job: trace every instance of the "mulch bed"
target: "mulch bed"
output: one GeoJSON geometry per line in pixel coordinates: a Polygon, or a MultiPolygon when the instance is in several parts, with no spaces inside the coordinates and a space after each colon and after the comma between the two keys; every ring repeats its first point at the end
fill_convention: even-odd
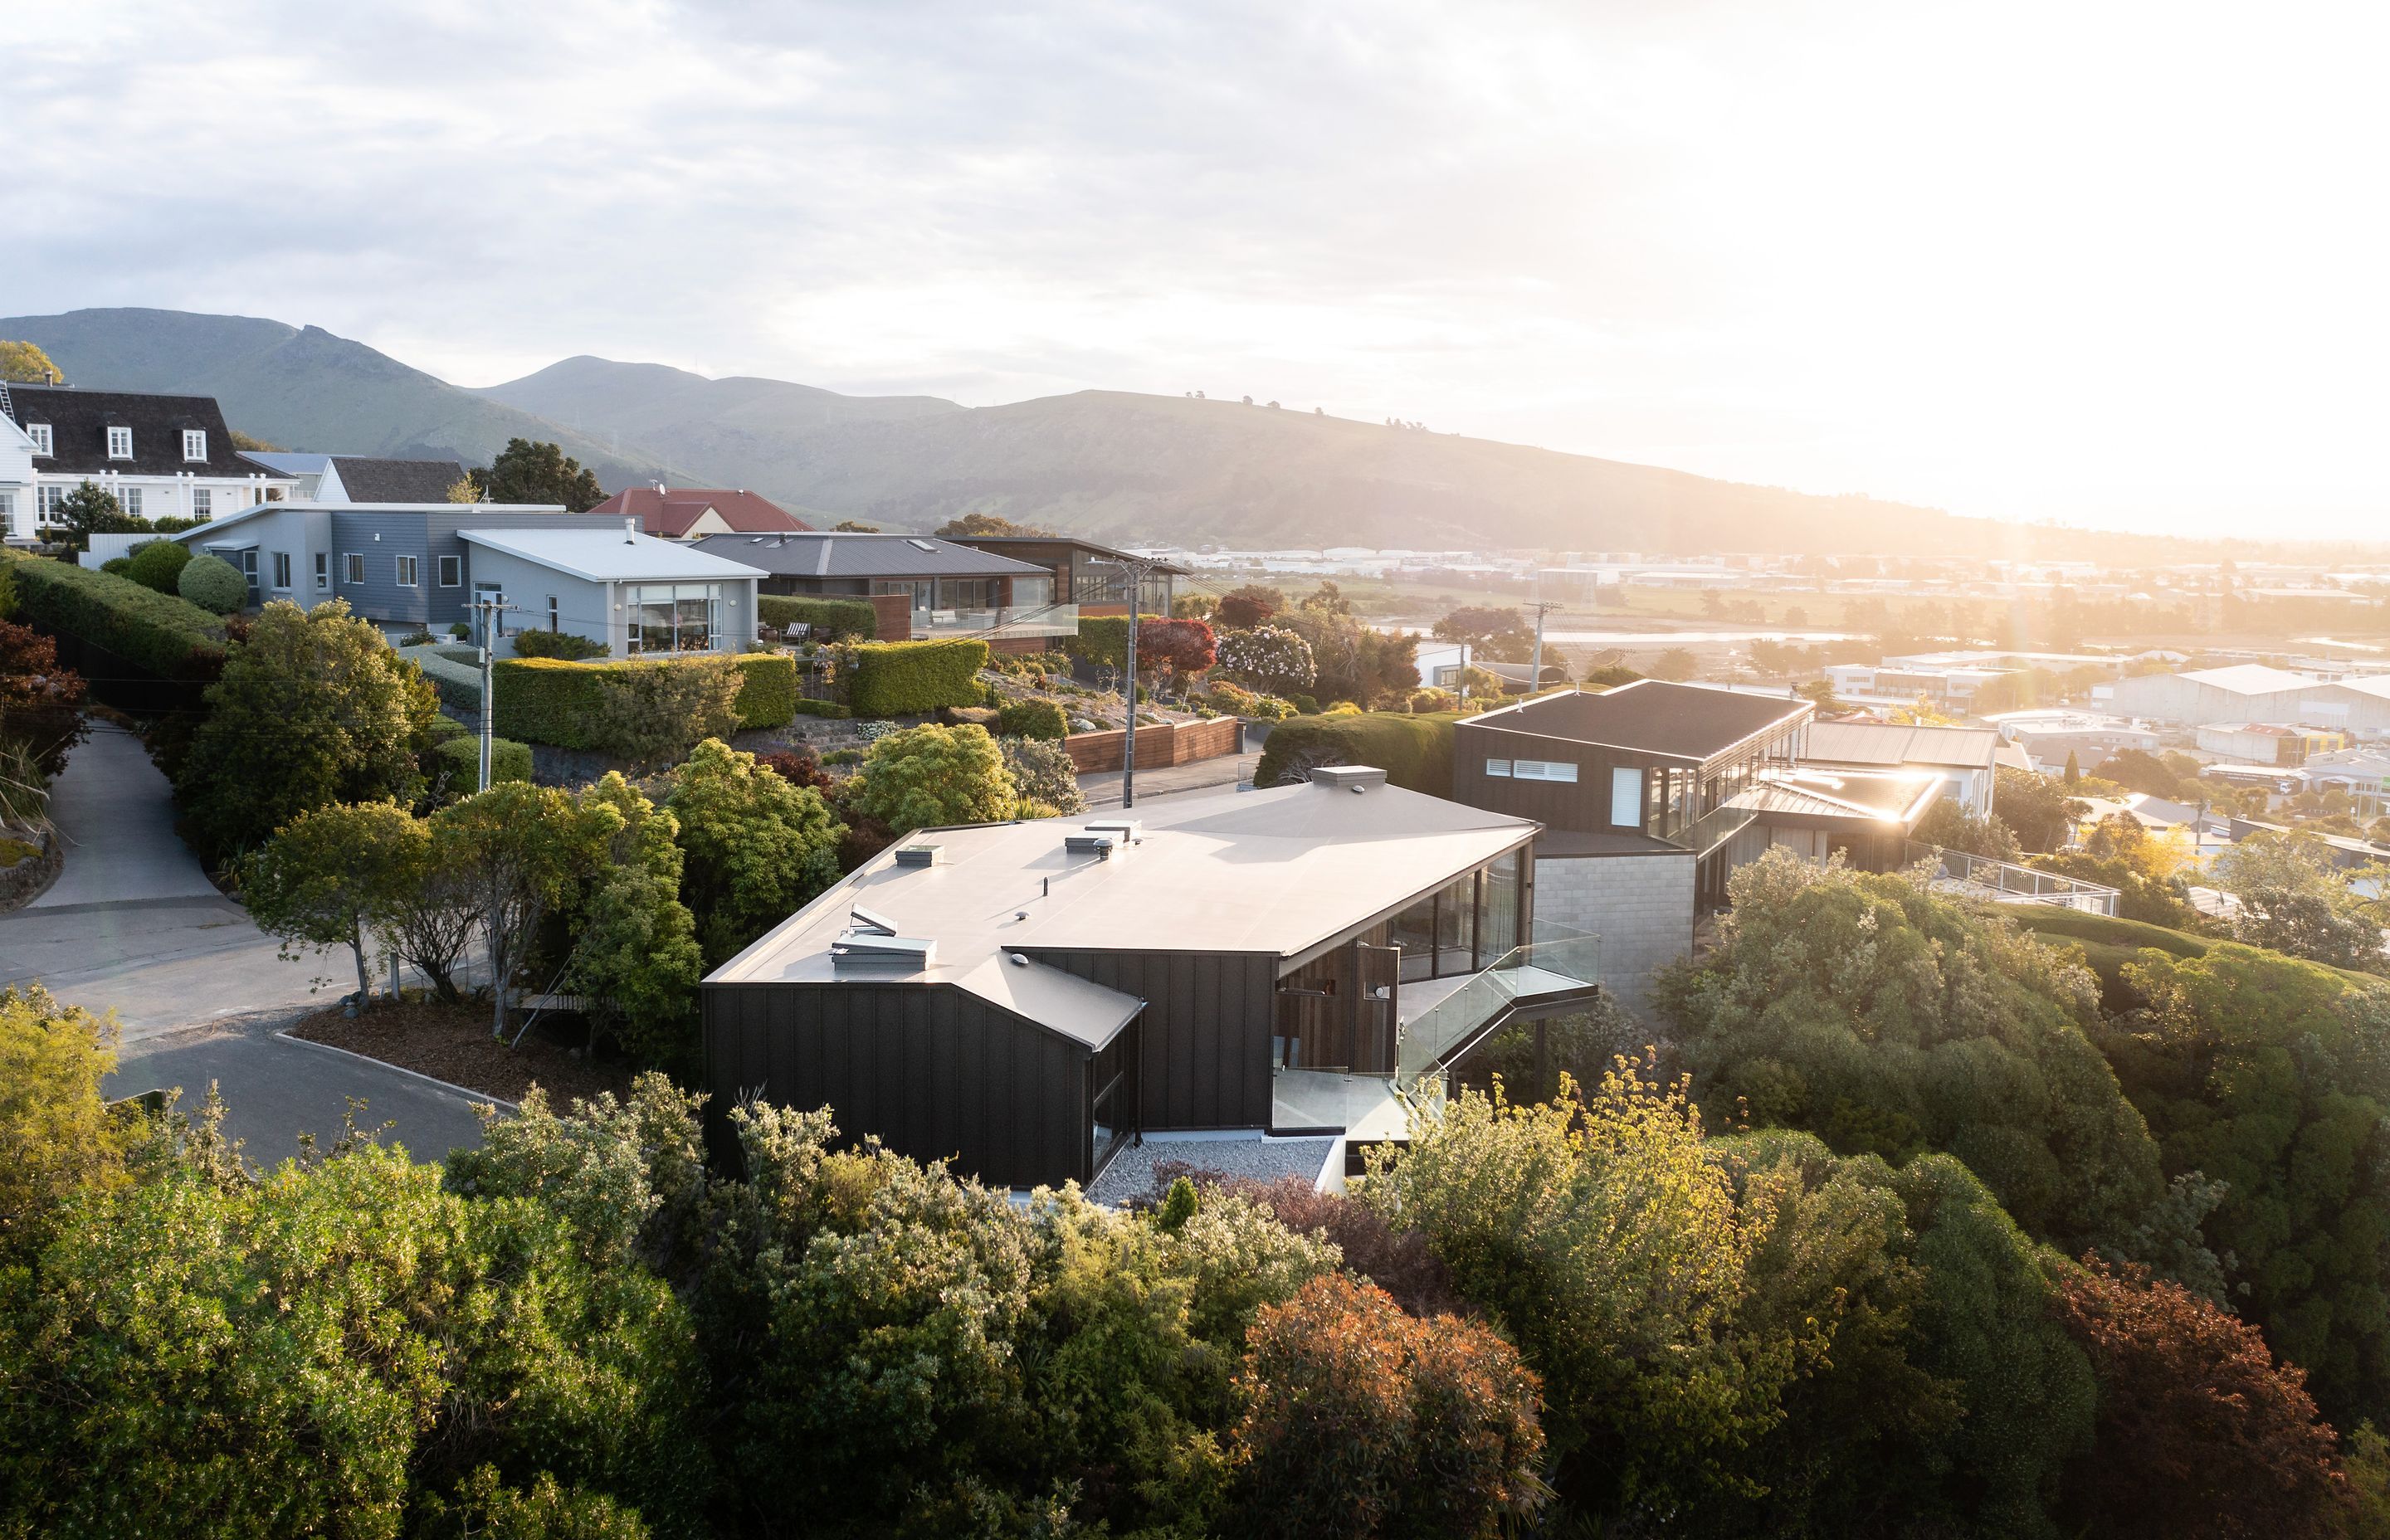
{"type": "Polygon", "coordinates": [[[573,1041],[561,1043],[544,1035],[545,1020],[512,1048],[491,1035],[491,1013],[487,1004],[379,1003],[352,1020],[337,1006],[312,1013],[290,1029],[292,1035],[369,1057],[506,1101],[518,1102],[534,1083],[546,1091],[551,1105],[562,1110],[574,1097],[587,1098],[604,1091],[624,1094],[632,1074],[619,1060],[578,1059],[570,1052],[581,1034],[577,1023],[564,1026],[573,1041]]]}

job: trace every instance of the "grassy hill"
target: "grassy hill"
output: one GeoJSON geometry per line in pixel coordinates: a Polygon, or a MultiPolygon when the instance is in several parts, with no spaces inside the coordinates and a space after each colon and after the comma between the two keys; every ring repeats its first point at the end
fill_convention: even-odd
{"type": "Polygon", "coordinates": [[[0,320],[0,337],[38,342],[78,387],[208,394],[218,399],[231,426],[287,448],[363,455],[453,456],[473,465],[486,465],[510,437],[553,440],[594,469],[609,488],[665,474],[663,464],[636,451],[621,452],[514,406],[489,400],[315,327],[294,327],[274,320],[139,309],[110,309],[0,320]]]}
{"type": "Polygon", "coordinates": [[[1095,391],[971,410],[934,397],[854,397],[775,379],[706,378],[662,366],[574,357],[505,385],[467,391],[318,328],[156,310],[94,310],[0,320],[0,335],[39,341],[81,385],[214,393],[240,429],[292,447],[370,454],[447,452],[483,464],[510,435],[556,439],[613,488],[647,478],[751,488],[813,517],[859,518],[894,528],[924,529],[973,509],[1101,538],[1280,546],[1307,545],[1962,555],[2131,555],[2154,559],[2182,543],[2019,527],[1857,496],[1822,496],[1528,447],[1227,402],[1095,391]]]}

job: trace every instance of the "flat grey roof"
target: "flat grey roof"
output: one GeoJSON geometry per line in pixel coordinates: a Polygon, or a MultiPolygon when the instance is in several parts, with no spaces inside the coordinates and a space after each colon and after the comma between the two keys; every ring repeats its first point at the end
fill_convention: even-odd
{"type": "Polygon", "coordinates": [[[1042,951],[1260,953],[1290,958],[1528,841],[1540,827],[1531,820],[1484,811],[1379,783],[1363,789],[1304,784],[1258,791],[1181,796],[1134,810],[1142,840],[1105,858],[1066,851],[1064,839],[1104,818],[1091,815],[925,831],[905,842],[942,846],[939,865],[898,866],[893,847],[875,857],[710,975],[707,984],[903,982],[951,984],[1082,1041],[1098,1041],[1121,1025],[1124,996],[1034,962],[1042,951]],[[829,952],[858,905],[888,918],[902,935],[936,941],[935,961],[924,970],[837,971],[829,952]],[[1033,960],[1026,968],[1009,961],[1016,950],[1033,960]]]}
{"type": "Polygon", "coordinates": [[[691,548],[686,544],[608,527],[563,529],[462,529],[456,534],[464,541],[590,581],[658,580],[721,581],[762,576],[758,570],[691,548]]]}
{"type": "Polygon", "coordinates": [[[776,576],[821,578],[1047,576],[1048,568],[933,537],[884,533],[791,531],[708,535],[693,543],[695,549],[750,565],[776,576]]]}

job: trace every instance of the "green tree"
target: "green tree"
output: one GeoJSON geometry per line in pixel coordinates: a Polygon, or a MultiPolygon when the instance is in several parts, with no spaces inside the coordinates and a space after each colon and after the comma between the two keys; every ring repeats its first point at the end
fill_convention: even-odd
{"type": "Polygon", "coordinates": [[[66,382],[64,372],[38,344],[25,340],[0,340],[0,381],[38,384],[66,382]]]}
{"type": "Polygon", "coordinates": [[[2277,1354],[2308,1369],[2315,1395],[2335,1418],[2390,1415],[2390,988],[2354,989],[2343,975],[2280,956],[2226,943],[2191,959],[2145,949],[2123,972],[2147,1007],[2119,1020],[2102,1042],[2126,1090],[2148,1120],[2169,1172],[2200,1172],[2225,1189],[2205,1227],[2217,1250],[2231,1254],[2243,1313],[2262,1325],[2277,1354]]]}
{"type": "Polygon", "coordinates": [[[71,489],[60,499],[47,522],[67,532],[71,541],[79,548],[87,548],[90,534],[106,533],[137,533],[147,528],[146,522],[124,512],[117,497],[87,480],[71,489]]]}
{"type": "Polygon", "coordinates": [[[694,1069],[698,988],[704,962],[692,915],[680,899],[684,865],[675,816],[653,804],[617,773],[611,772],[580,794],[582,802],[611,807],[622,825],[610,841],[606,870],[580,897],[572,918],[573,943],[565,972],[568,988],[599,1001],[593,1023],[611,1032],[636,1061],[687,1072],[694,1069]]]}
{"type": "Polygon", "coordinates": [[[1060,742],[1047,738],[1004,738],[997,739],[1006,770],[1013,781],[1022,808],[1050,809],[1055,815],[1071,815],[1086,811],[1086,801],[1078,782],[1075,765],[1060,742]]]}
{"type": "Polygon", "coordinates": [[[1041,528],[1015,523],[993,513],[974,511],[951,519],[932,533],[942,537],[969,536],[983,537],[1044,536],[1055,533],[1041,528]]]}
{"type": "Polygon", "coordinates": [[[1230,1441],[1241,1507],[1238,1532],[1251,1535],[1473,1537],[1490,1540],[1534,1518],[1547,1492],[1537,1469],[1545,1443],[1536,1414],[1536,1381],[1510,1344],[1482,1326],[1446,1316],[1431,1322],[1413,1319],[1375,1286],[1331,1276],[1312,1280],[1292,1301],[1261,1310],[1239,1384],[1245,1409],[1230,1441]]]}
{"type": "Polygon", "coordinates": [[[406,809],[388,801],[331,806],[302,812],[242,865],[242,901],[260,929],[282,941],[281,955],[290,958],[302,948],[351,947],[355,964],[360,1008],[371,995],[367,942],[390,912],[400,884],[412,879],[423,839],[417,818],[406,809]]]}
{"type": "Polygon", "coordinates": [[[1543,1383],[1557,1484],[1573,1505],[1596,1514],[1665,1509],[1703,1499],[1728,1482],[1731,1455],[1776,1420],[1776,1401],[1795,1366],[1788,1341],[1741,1342],[1731,1329],[1758,1234],[1738,1213],[1729,1173],[1704,1149],[1700,1118],[1680,1092],[1613,1074],[1590,1100],[1521,1107],[1467,1093],[1453,1102],[1398,1156],[1372,1152],[1365,1198],[1396,1224],[1423,1232],[1461,1291],[1504,1321],[1543,1383]]]}
{"type": "Polygon", "coordinates": [[[1694,678],[1700,671],[1699,659],[1689,648],[1672,647],[1659,654],[1651,668],[1651,676],[1667,681],[1681,682],[1694,678]]]}
{"type": "Polygon", "coordinates": [[[212,554],[199,554],[183,565],[175,579],[175,591],[181,597],[216,615],[229,615],[240,610],[248,600],[248,586],[241,571],[227,561],[212,554]]]}
{"type": "Polygon", "coordinates": [[[286,1164],[260,1182],[178,1155],[148,1180],[76,1203],[28,1277],[0,1280],[17,1331],[0,1349],[0,1526],[18,1534],[398,1534],[415,1495],[449,1493],[485,1464],[525,1484],[541,1472],[636,1508],[676,1518],[708,1499],[711,1464],[687,1430],[701,1398],[688,1318],[662,1282],[636,1267],[598,1272],[580,1260],[560,1220],[524,1200],[471,1200],[442,1190],[438,1169],[352,1137],[327,1158],[286,1164]]]}
{"type": "Polygon", "coordinates": [[[179,578],[192,558],[191,548],[181,543],[167,538],[140,544],[130,554],[130,566],[126,575],[135,581],[160,593],[179,595],[179,578]]]}
{"type": "Polygon", "coordinates": [[[816,789],[798,787],[719,740],[702,742],[675,772],[665,803],[676,819],[685,858],[681,897],[694,916],[709,967],[726,959],[837,880],[837,849],[843,828],[816,789]]]}
{"type": "Polygon", "coordinates": [[[478,503],[481,498],[480,489],[471,475],[468,474],[448,486],[444,494],[444,501],[454,505],[470,505],[478,503]]]}
{"type": "Polygon", "coordinates": [[[1515,610],[1462,606],[1433,623],[1433,634],[1442,640],[1470,644],[1473,655],[1495,661],[1529,662],[1535,645],[1534,631],[1515,610]]]}
{"type": "Polygon", "coordinates": [[[412,806],[422,788],[417,755],[429,744],[437,695],[413,664],[396,656],[372,624],[351,618],[345,603],[336,599],[304,611],[284,600],[266,604],[243,641],[231,647],[220,678],[205,691],[207,713],[184,757],[175,787],[194,842],[209,859],[223,859],[256,846],[302,812],[339,803],[390,800],[412,806]]]}
{"type": "Polygon", "coordinates": [[[841,520],[831,528],[834,533],[881,533],[880,527],[854,520],[841,520]]]}
{"type": "Polygon", "coordinates": [[[483,500],[495,503],[559,505],[572,512],[585,512],[605,499],[596,477],[554,443],[511,438],[489,468],[471,476],[483,500]]]}
{"type": "Polygon", "coordinates": [[[1945,849],[2010,862],[2021,861],[2024,853],[2015,835],[1997,814],[1974,814],[1954,798],[1946,796],[1930,808],[1915,828],[1914,840],[1945,849]]]}
{"type": "Polygon", "coordinates": [[[1253,629],[1226,632],[1219,636],[1216,648],[1217,663],[1229,673],[1263,689],[1273,692],[1303,689],[1313,684],[1317,675],[1317,662],[1308,641],[1292,630],[1278,626],[1260,626],[1253,629]]]}
{"type": "Polygon", "coordinates": [[[2072,787],[2080,782],[2082,772],[2078,755],[2075,750],[2069,749],[2063,768],[2062,780],[2064,785],[2072,787]]]}
{"type": "Polygon", "coordinates": [[[858,771],[852,804],[857,813],[880,821],[901,835],[919,828],[1004,820],[1014,815],[1020,794],[996,744],[983,727],[969,724],[953,727],[929,725],[888,734],[873,743],[858,771]]]}
{"type": "Polygon", "coordinates": [[[468,873],[477,892],[489,960],[495,1035],[504,1035],[510,987],[530,957],[543,922],[608,870],[610,842],[622,827],[622,813],[601,797],[580,802],[559,789],[506,781],[437,810],[432,815],[434,854],[468,873]]]}
{"type": "Polygon", "coordinates": [[[44,1235],[58,1205],[71,1193],[106,1190],[122,1180],[123,1131],[100,1100],[102,1079],[115,1068],[118,1033],[113,1019],[59,1002],[38,984],[0,989],[0,1274],[44,1235]]]}
{"type": "Polygon", "coordinates": [[[1711,956],[1665,979],[1660,994],[1705,1108],[1764,1124],[1807,1129],[1843,1154],[1876,1153],[1897,1164],[1926,1149],[1947,1150],[1965,1161],[2030,1234],[2141,1254],[2139,1230],[2166,1196],[2154,1143],[2087,1033],[2098,1025],[2096,980],[1999,919],[1973,915],[1900,875],[1860,874],[1773,852],[1729,879],[1733,905],[1711,956]]]}
{"type": "Polygon", "coordinates": [[[2352,879],[2390,876],[2390,868],[2379,866],[2353,873],[2338,868],[2330,847],[2313,834],[2259,832],[2238,841],[2217,855],[2210,868],[2216,884],[2241,901],[2233,928],[2238,938],[2250,943],[2338,967],[2380,969],[2385,963],[2381,918],[2368,912],[2376,906],[2356,892],[2352,879]]]}
{"type": "Polygon", "coordinates": [[[2013,831],[2019,842],[2027,852],[2050,852],[2059,849],[2071,836],[2076,817],[2084,811],[2084,804],[2066,794],[2073,782],[2061,783],[2031,772],[2002,765],[1995,768],[1995,807],[1998,817],[2013,831]]]}

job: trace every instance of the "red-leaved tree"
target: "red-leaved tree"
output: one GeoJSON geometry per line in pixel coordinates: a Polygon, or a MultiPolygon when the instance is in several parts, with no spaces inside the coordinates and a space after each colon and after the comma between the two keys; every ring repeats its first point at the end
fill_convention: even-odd
{"type": "Polygon", "coordinates": [[[2256,1328],[2171,1282],[2152,1280],[2142,1269],[2116,1270],[2088,1257],[2085,1268],[2062,1281],[2057,1304],[2064,1325],[2091,1359],[2100,1383],[2095,1444],[2068,1471],[2064,1499],[2068,1532],[2118,1537],[2204,1535],[2226,1539],[2306,1540],[2338,1534],[2352,1495],[2336,1458],[2334,1431],[2319,1419],[2299,1367],[2276,1362],[2256,1328]]]}
{"type": "Polygon", "coordinates": [[[1174,679],[1183,681],[1214,666],[1216,651],[1216,637],[1209,622],[1196,619],[1155,620],[1141,621],[1137,629],[1138,661],[1141,673],[1168,673],[1174,679]]]}
{"type": "Polygon", "coordinates": [[[1283,606],[1283,597],[1278,591],[1249,584],[1226,595],[1219,600],[1214,618],[1221,630],[1251,629],[1267,622],[1283,606]]]}
{"type": "Polygon", "coordinates": [[[56,776],[69,751],[87,731],[81,711],[87,688],[82,675],[58,664],[56,640],[22,624],[0,620],[0,733],[25,745],[45,775],[56,776]]]}
{"type": "Polygon", "coordinates": [[[1229,1443],[1241,1511],[1238,1533],[1266,1537],[1489,1537],[1535,1512],[1548,1492],[1537,1475],[1545,1444],[1538,1417],[1539,1382],[1510,1345],[1482,1326],[1444,1315],[1426,1321],[1406,1315],[1382,1290],[1336,1275],[1312,1279],[1291,1302],[1263,1308],[1248,1334],[1248,1354],[1235,1384],[1244,1410],[1229,1443]]]}

